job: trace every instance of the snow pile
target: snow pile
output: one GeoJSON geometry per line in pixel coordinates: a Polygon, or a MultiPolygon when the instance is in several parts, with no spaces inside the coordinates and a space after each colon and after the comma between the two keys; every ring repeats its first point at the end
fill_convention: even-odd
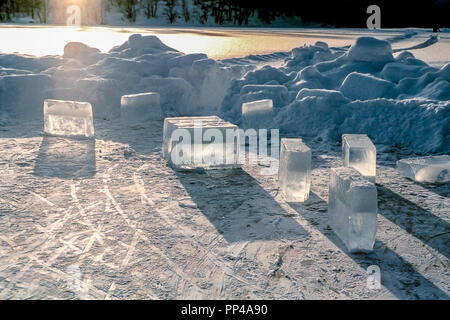
{"type": "Polygon", "coordinates": [[[107,54],[81,43],[70,43],[65,46],[63,57],[45,57],[41,58],[18,55],[0,55],[0,112],[27,118],[42,118],[43,99],[55,99],[91,102],[95,117],[111,119],[120,116],[120,100],[122,95],[146,92],[158,92],[161,96],[161,104],[165,115],[217,114],[231,81],[244,75],[252,66],[226,64],[210,59],[205,54],[192,54],[186,55],[165,45],[155,36],[143,36],[135,34],[131,36],[125,43],[112,49],[107,54]]]}
{"type": "Polygon", "coordinates": [[[356,40],[355,44],[351,47],[347,55],[348,60],[358,62],[376,62],[385,63],[390,62],[394,60],[391,45],[386,41],[380,40],[370,37],[361,37],[356,40]]]}
{"type": "Polygon", "coordinates": [[[279,68],[265,67],[251,71],[241,79],[233,81],[221,109],[221,116],[237,123],[243,122],[240,112],[241,104],[249,101],[248,88],[257,88],[253,94],[257,99],[269,98],[274,100],[275,112],[272,127],[277,127],[285,134],[314,137],[324,140],[338,141],[343,133],[367,134],[375,143],[403,147],[417,153],[450,153],[450,86],[449,81],[450,65],[448,64],[438,70],[417,59],[410,52],[404,52],[393,58],[390,42],[362,36],[348,51],[338,48],[329,48],[320,42],[312,46],[306,46],[292,50],[291,55],[285,59],[283,66],[279,68]],[[275,83],[277,88],[284,88],[275,94],[273,88],[275,83]]]}
{"type": "Polygon", "coordinates": [[[390,42],[366,37],[359,38],[351,48],[330,48],[326,43],[318,42],[314,45],[295,48],[291,52],[218,61],[209,58],[204,54],[184,54],[167,46],[154,36],[132,35],[125,43],[105,53],[80,43],[70,43],[65,47],[64,56],[36,57],[0,54],[0,114],[6,114],[16,118],[42,118],[43,99],[55,99],[91,102],[95,118],[113,119],[120,117],[120,96],[148,92],[160,93],[163,116],[218,115],[237,124],[242,124],[242,103],[268,99],[272,100],[274,109],[270,127],[278,127],[283,134],[316,137],[323,140],[339,141],[342,133],[365,133],[377,144],[395,145],[420,153],[450,153],[449,129],[450,125],[450,65],[436,69],[417,59],[410,52],[402,52],[394,58],[390,42]],[[270,59],[278,59],[274,65],[269,65],[270,59]]]}

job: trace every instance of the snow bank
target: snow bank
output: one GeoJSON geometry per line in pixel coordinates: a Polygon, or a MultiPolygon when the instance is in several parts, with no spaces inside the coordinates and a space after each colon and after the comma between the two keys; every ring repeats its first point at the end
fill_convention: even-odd
{"type": "MultiPolygon", "coordinates": [[[[242,78],[233,82],[222,104],[221,114],[225,119],[240,123],[242,120],[238,111],[241,104],[249,100],[247,86],[264,86],[270,81],[275,81],[277,85],[285,87],[283,98],[277,105],[272,127],[277,127],[285,134],[314,137],[338,142],[343,133],[366,133],[375,143],[402,147],[418,153],[445,153],[450,151],[450,85],[449,81],[450,69],[448,64],[439,70],[417,59],[409,52],[403,52],[394,59],[389,42],[366,37],[362,37],[346,52],[341,48],[331,48],[319,43],[294,49],[281,68],[264,67],[248,73],[242,78]]],[[[270,85],[264,91],[264,97],[274,98],[270,85]]],[[[254,98],[263,97],[262,93],[254,98]]]]}
{"type": "Polygon", "coordinates": [[[450,63],[439,69],[431,67],[408,52],[402,52],[394,58],[390,42],[367,37],[359,38],[351,48],[331,48],[326,43],[318,42],[314,45],[295,48],[291,52],[218,61],[209,58],[204,54],[184,54],[167,46],[154,36],[132,35],[126,42],[105,53],[80,43],[68,43],[63,55],[39,58],[29,56],[0,54],[0,113],[17,117],[42,117],[43,98],[84,101],[92,103],[95,118],[117,118],[120,114],[120,99],[122,95],[155,92],[160,94],[162,110],[165,116],[191,115],[218,115],[237,124],[242,124],[242,103],[270,98],[274,103],[274,116],[269,125],[281,128],[282,133],[317,137],[339,142],[341,133],[367,133],[375,143],[400,146],[418,153],[444,153],[450,151],[449,135],[450,63]]]}

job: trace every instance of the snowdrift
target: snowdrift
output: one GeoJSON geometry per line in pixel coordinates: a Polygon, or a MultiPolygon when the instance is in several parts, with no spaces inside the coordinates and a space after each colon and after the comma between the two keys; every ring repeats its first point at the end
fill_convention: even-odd
{"type": "Polygon", "coordinates": [[[121,95],[153,91],[161,94],[161,104],[165,116],[190,115],[218,115],[237,124],[241,123],[241,103],[264,99],[273,99],[275,111],[271,126],[280,129],[282,134],[316,137],[323,140],[338,141],[342,133],[367,133],[375,143],[404,148],[419,154],[450,152],[450,63],[437,70],[405,51],[395,57],[389,42],[367,37],[360,37],[351,48],[330,48],[324,42],[293,49],[290,53],[269,55],[270,59],[259,56],[216,61],[203,54],[184,54],[167,46],[154,36],[133,35],[125,43],[105,53],[80,43],[68,43],[62,56],[35,57],[0,53],[0,117],[13,117],[17,119],[42,118],[43,100],[47,98],[84,101],[92,103],[95,118],[112,119],[119,117],[121,95]],[[278,59],[277,67],[269,65],[271,59],[278,59]]]}

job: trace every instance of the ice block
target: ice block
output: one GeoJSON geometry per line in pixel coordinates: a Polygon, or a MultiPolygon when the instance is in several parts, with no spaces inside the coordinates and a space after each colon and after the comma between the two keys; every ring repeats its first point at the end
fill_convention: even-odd
{"type": "Polygon", "coordinates": [[[68,101],[48,99],[44,101],[44,132],[49,135],[56,136],[83,137],[93,137],[94,135],[93,113],[91,104],[87,102],[68,101]]]}
{"type": "Polygon", "coordinates": [[[450,155],[443,155],[441,156],[430,156],[415,158],[404,159],[397,161],[397,169],[401,175],[418,182],[437,183],[443,183],[450,182],[450,155]]]}
{"type": "Polygon", "coordinates": [[[258,129],[268,128],[269,127],[273,117],[273,101],[270,99],[263,99],[265,100],[260,100],[246,103],[242,104],[242,124],[244,128],[249,129],[249,128],[258,129]]]}
{"type": "Polygon", "coordinates": [[[218,169],[237,168],[241,166],[239,158],[240,142],[238,127],[215,116],[210,116],[206,117],[190,117],[166,118],[164,123],[163,142],[163,155],[170,165],[177,169],[193,169],[197,168],[212,169],[218,169]]]}
{"type": "Polygon", "coordinates": [[[305,145],[301,139],[283,138],[281,142],[279,176],[279,183],[280,189],[287,202],[305,202],[309,197],[311,181],[311,170],[312,154],[310,148],[305,145]]]}
{"type": "Polygon", "coordinates": [[[348,167],[352,167],[359,171],[362,175],[371,181],[375,183],[376,177],[376,148],[368,136],[364,134],[344,134],[342,137],[342,143],[344,166],[348,167]]]}
{"type": "Polygon", "coordinates": [[[147,93],[143,93],[130,95],[126,95],[122,96],[121,101],[121,116],[122,120],[130,122],[139,122],[149,120],[162,120],[163,116],[161,107],[160,102],[160,97],[159,93],[149,92],[147,93]]]}
{"type": "Polygon", "coordinates": [[[373,250],[373,246],[375,241],[377,225],[377,190],[375,184],[366,179],[355,169],[349,167],[331,168],[330,175],[328,209],[329,223],[334,231],[344,243],[350,252],[369,252],[373,250]]]}

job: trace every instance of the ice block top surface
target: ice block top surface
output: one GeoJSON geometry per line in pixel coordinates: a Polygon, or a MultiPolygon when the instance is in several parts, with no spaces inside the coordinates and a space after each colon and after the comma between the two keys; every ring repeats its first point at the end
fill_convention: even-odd
{"type": "Polygon", "coordinates": [[[129,95],[125,95],[121,97],[121,102],[122,106],[144,105],[151,104],[160,104],[160,97],[159,93],[151,92],[145,92],[147,93],[142,93],[129,95]]]}
{"type": "Polygon", "coordinates": [[[244,103],[242,106],[242,111],[243,113],[254,112],[260,112],[269,110],[273,109],[273,101],[270,99],[265,99],[261,100],[244,103]]]}
{"type": "Polygon", "coordinates": [[[306,152],[310,151],[310,148],[303,143],[302,139],[296,138],[283,138],[281,142],[285,149],[290,152],[306,152]]]}
{"type": "Polygon", "coordinates": [[[165,121],[179,128],[197,128],[195,127],[202,128],[237,128],[237,126],[220,118],[216,116],[208,116],[206,117],[186,117],[170,118],[166,118],[165,121]]]}
{"type": "Polygon", "coordinates": [[[366,179],[355,169],[351,167],[340,167],[336,168],[331,169],[336,175],[340,181],[340,182],[345,189],[346,190],[357,187],[366,188],[374,188],[375,186],[373,183],[366,179]]]}
{"type": "Polygon", "coordinates": [[[344,134],[342,137],[343,143],[346,143],[348,146],[358,148],[365,148],[369,147],[371,148],[375,148],[375,147],[369,137],[365,134],[344,134]]]}
{"type": "Polygon", "coordinates": [[[121,96],[123,97],[121,98],[130,99],[144,97],[155,97],[159,96],[159,93],[151,92],[147,92],[145,93],[133,94],[121,96]]]}
{"type": "Polygon", "coordinates": [[[92,107],[89,102],[69,101],[50,99],[46,99],[44,102],[44,114],[72,117],[93,117],[92,107]]]}
{"type": "Polygon", "coordinates": [[[437,165],[450,166],[450,156],[448,155],[444,155],[440,156],[430,156],[414,158],[403,159],[398,161],[398,163],[417,166],[424,166],[433,165],[433,166],[437,165]]]}

